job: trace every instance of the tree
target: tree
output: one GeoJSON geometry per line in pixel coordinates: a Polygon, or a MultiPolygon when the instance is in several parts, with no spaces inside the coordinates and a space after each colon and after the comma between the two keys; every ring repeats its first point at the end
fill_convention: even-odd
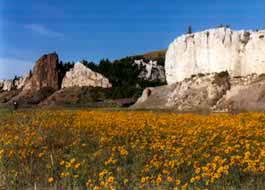
{"type": "Polygon", "coordinates": [[[14,81],[18,80],[19,79],[16,74],[13,80],[14,81]]]}
{"type": "Polygon", "coordinates": [[[192,34],[193,33],[192,28],[192,26],[190,24],[188,27],[188,34],[192,34]]]}
{"type": "Polygon", "coordinates": [[[29,73],[29,78],[33,77],[32,76],[32,70],[30,70],[29,73]]]}
{"type": "Polygon", "coordinates": [[[99,72],[100,73],[98,66],[99,65],[97,65],[93,62],[88,62],[87,60],[83,60],[80,62],[88,68],[95,72],[99,72]]]}

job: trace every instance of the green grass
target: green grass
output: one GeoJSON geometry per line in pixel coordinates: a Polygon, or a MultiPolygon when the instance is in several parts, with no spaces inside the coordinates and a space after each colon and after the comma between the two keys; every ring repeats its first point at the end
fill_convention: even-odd
{"type": "Polygon", "coordinates": [[[10,113],[11,112],[12,112],[11,108],[10,108],[3,106],[0,105],[0,118],[4,117],[5,115],[10,113]]]}

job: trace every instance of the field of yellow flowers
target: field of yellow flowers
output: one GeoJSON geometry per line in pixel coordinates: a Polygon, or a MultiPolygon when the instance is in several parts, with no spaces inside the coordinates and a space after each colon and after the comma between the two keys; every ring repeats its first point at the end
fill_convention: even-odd
{"type": "Polygon", "coordinates": [[[148,112],[90,111],[45,110],[43,111],[25,111],[10,113],[0,118],[0,186],[4,189],[15,189],[38,188],[43,187],[60,190],[66,189],[87,190],[111,190],[150,189],[199,190],[206,189],[210,190],[237,189],[265,189],[265,113],[244,113],[236,115],[222,114],[203,115],[189,114],[159,113],[148,112]]]}

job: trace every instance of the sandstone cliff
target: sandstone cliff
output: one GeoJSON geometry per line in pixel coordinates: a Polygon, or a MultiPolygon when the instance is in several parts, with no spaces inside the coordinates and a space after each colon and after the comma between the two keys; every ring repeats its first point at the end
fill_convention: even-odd
{"type": "Polygon", "coordinates": [[[59,74],[58,76],[59,70],[58,66],[59,60],[58,55],[55,53],[51,53],[53,54],[48,54],[43,56],[38,60],[37,61],[34,67],[32,75],[30,79],[28,80],[23,89],[24,90],[38,91],[39,90],[46,87],[51,88],[57,91],[60,87],[59,86],[59,74]]]}
{"type": "Polygon", "coordinates": [[[98,73],[91,70],[81,63],[76,63],[73,68],[69,71],[68,71],[63,79],[62,84],[62,88],[72,87],[77,86],[81,87],[85,86],[90,87],[88,86],[95,87],[109,88],[112,86],[108,79],[101,74],[98,73]]]}
{"type": "Polygon", "coordinates": [[[37,104],[42,101],[53,93],[54,91],[59,89],[59,70],[58,63],[59,61],[57,53],[47,54],[38,59],[35,65],[32,73],[25,74],[23,77],[19,77],[13,80],[4,81],[3,91],[7,91],[2,94],[1,98],[5,103],[11,104],[15,101],[21,105],[32,104],[37,104]]]}
{"type": "Polygon", "coordinates": [[[260,74],[265,72],[265,30],[261,31],[234,31],[228,28],[222,27],[224,28],[216,28],[196,33],[183,35],[179,37],[171,43],[166,54],[166,59],[165,66],[167,82],[170,84],[177,82],[189,77],[194,74],[203,73],[210,73],[215,72],[228,71],[231,76],[243,76],[254,73],[260,74]]]}

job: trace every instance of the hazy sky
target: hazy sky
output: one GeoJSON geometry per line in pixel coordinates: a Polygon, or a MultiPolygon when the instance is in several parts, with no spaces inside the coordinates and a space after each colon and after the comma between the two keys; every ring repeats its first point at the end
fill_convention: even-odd
{"type": "Polygon", "coordinates": [[[61,60],[66,61],[76,61],[82,59],[97,61],[102,58],[108,58],[113,59],[145,52],[167,48],[170,42],[179,35],[187,31],[188,25],[192,25],[194,30],[197,31],[217,26],[221,24],[227,24],[236,29],[250,29],[265,28],[265,0],[148,0],[66,0],[0,0],[0,78],[9,78],[14,76],[15,74],[20,75],[30,69],[34,63],[42,54],[56,51],[59,55],[61,60]]]}

